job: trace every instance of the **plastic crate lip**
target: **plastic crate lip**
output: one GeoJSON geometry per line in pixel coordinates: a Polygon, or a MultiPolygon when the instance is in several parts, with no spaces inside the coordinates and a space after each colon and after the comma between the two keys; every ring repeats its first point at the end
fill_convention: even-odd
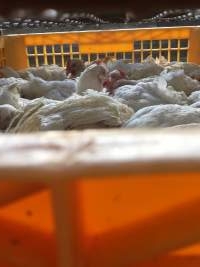
{"type": "Polygon", "coordinates": [[[123,130],[94,130],[42,133],[13,135],[6,134],[0,136],[0,151],[1,155],[0,168],[0,177],[12,177],[12,179],[20,179],[18,172],[19,170],[23,172],[23,176],[32,180],[37,180],[47,182],[53,179],[68,179],[76,177],[85,177],[109,175],[132,174],[140,172],[144,173],[157,172],[173,172],[200,171],[200,142],[198,130],[187,130],[183,131],[175,130],[171,131],[153,130],[123,130]]]}
{"type": "Polygon", "coordinates": [[[6,34],[3,36],[12,36],[12,37],[16,36],[20,36],[43,35],[50,35],[72,33],[86,33],[105,32],[124,31],[131,31],[152,30],[156,30],[179,29],[189,29],[200,28],[200,25],[194,25],[192,26],[175,26],[169,27],[171,26],[157,27],[152,27],[126,28],[122,28],[104,29],[100,29],[84,30],[80,30],[64,31],[56,32],[58,31],[52,32],[44,32],[26,33],[6,34]]]}

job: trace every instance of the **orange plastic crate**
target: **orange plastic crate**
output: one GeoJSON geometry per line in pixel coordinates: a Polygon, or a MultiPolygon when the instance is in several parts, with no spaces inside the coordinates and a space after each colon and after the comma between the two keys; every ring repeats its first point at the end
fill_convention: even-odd
{"type": "Polygon", "coordinates": [[[1,150],[0,175],[2,182],[0,201],[0,266],[11,267],[17,266],[42,267],[65,267],[111,267],[122,266],[151,267],[156,266],[169,267],[198,267],[200,262],[200,226],[200,216],[199,212],[200,200],[199,158],[200,154],[200,144],[198,131],[188,132],[163,132],[155,131],[111,130],[101,131],[91,131],[56,133],[46,133],[31,135],[4,135],[0,136],[1,150]]]}
{"type": "Polygon", "coordinates": [[[199,50],[200,36],[200,28],[197,26],[181,26],[176,27],[139,28],[121,29],[99,30],[82,31],[80,32],[76,31],[49,33],[21,34],[13,34],[0,37],[0,64],[2,67],[6,65],[16,70],[24,69],[31,66],[37,67],[43,64],[56,64],[65,68],[67,57],[74,58],[80,58],[86,61],[90,62],[103,57],[111,55],[118,59],[126,59],[132,62],[142,61],[146,59],[147,55],[154,57],[164,56],[169,62],[174,61],[178,62],[183,61],[200,64],[199,50]],[[144,42],[149,42],[149,47],[145,48],[144,42]],[[140,42],[140,47],[135,46],[135,42],[140,42]],[[168,46],[162,45],[163,40],[168,46]],[[171,44],[175,41],[176,45],[171,44]]]}

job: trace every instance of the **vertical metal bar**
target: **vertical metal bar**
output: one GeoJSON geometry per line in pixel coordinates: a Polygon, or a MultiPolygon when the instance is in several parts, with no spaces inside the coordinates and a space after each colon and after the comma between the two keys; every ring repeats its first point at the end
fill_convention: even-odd
{"type": "Polygon", "coordinates": [[[180,44],[180,39],[178,39],[178,43],[177,56],[177,61],[180,62],[180,47],[181,49],[180,44]]]}
{"type": "Polygon", "coordinates": [[[136,62],[135,61],[135,57],[134,50],[135,50],[134,43],[134,39],[132,42],[132,63],[136,62]]]}
{"type": "Polygon", "coordinates": [[[190,61],[190,53],[191,49],[190,44],[190,39],[188,39],[187,53],[187,59],[186,60],[187,62],[190,61]]]}
{"type": "Polygon", "coordinates": [[[132,55],[132,63],[136,62],[135,61],[135,55],[133,50],[132,55]]]}
{"type": "Polygon", "coordinates": [[[63,45],[61,45],[61,57],[62,67],[65,67],[64,56],[64,52],[63,45]]]}
{"type": "Polygon", "coordinates": [[[53,44],[52,46],[52,54],[53,60],[53,64],[56,64],[55,57],[55,48],[53,44]]]}
{"type": "Polygon", "coordinates": [[[161,40],[159,40],[159,59],[160,59],[162,55],[161,52],[161,40]]]}
{"type": "Polygon", "coordinates": [[[152,40],[150,40],[150,55],[152,58],[152,40]]]}
{"type": "Polygon", "coordinates": [[[69,44],[70,50],[70,59],[74,58],[73,57],[73,55],[72,44],[69,44]]]}
{"type": "Polygon", "coordinates": [[[38,57],[37,50],[37,46],[34,46],[34,58],[35,56],[36,67],[39,67],[38,57]]]}
{"type": "Polygon", "coordinates": [[[131,57],[130,61],[132,64],[133,60],[133,54],[131,50],[130,54],[131,52],[131,57]]]}
{"type": "Polygon", "coordinates": [[[48,65],[46,64],[48,64],[47,57],[47,53],[46,46],[45,44],[43,48],[44,54],[44,64],[48,65]]]}
{"type": "Polygon", "coordinates": [[[141,52],[140,50],[141,54],[141,62],[143,62],[143,41],[141,41],[141,52]]]}
{"type": "Polygon", "coordinates": [[[171,40],[168,39],[168,62],[171,62],[171,40]]]}

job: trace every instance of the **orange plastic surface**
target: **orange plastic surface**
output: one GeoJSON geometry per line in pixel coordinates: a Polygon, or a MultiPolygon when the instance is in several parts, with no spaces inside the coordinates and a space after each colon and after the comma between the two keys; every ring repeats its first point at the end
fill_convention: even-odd
{"type": "Polygon", "coordinates": [[[200,197],[200,180],[198,174],[177,174],[176,176],[169,173],[170,174],[144,175],[133,177],[122,177],[114,180],[112,179],[82,180],[78,185],[79,193],[81,197],[80,202],[83,220],[87,234],[92,236],[98,234],[100,234],[109,230],[120,227],[126,224],[133,223],[150,216],[168,209],[178,204],[200,197]]]}
{"type": "MultiPolygon", "coordinates": [[[[122,249],[122,254],[116,255],[112,249],[112,235],[115,242],[117,237],[112,233],[116,233],[120,238],[126,231],[127,227],[134,227],[140,225],[138,229],[142,229],[142,223],[148,226],[148,222],[152,223],[154,218],[158,218],[157,224],[159,228],[165,227],[169,221],[176,217],[176,207],[181,206],[180,215],[184,207],[188,208],[186,203],[198,201],[200,197],[200,183],[199,174],[169,174],[163,175],[143,175],[132,177],[118,177],[118,179],[88,179],[74,182],[74,193],[76,192],[78,205],[76,213],[78,210],[80,221],[76,223],[80,225],[83,231],[83,258],[81,259],[83,266],[92,267],[100,266],[105,267],[110,266],[105,264],[101,265],[101,262],[111,261],[116,257],[122,262],[129,262],[124,258],[125,253],[122,249]],[[169,217],[164,218],[159,214],[165,214],[169,217]],[[111,245],[110,251],[108,245],[111,245]],[[103,261],[101,256],[104,255],[103,261]]],[[[15,203],[0,208],[0,266],[11,267],[53,267],[57,266],[56,257],[56,248],[55,233],[51,201],[51,196],[49,190],[44,192],[35,194],[20,200],[15,203]]],[[[165,244],[160,250],[155,246],[155,253],[147,254],[143,254],[144,259],[140,262],[124,265],[129,267],[195,267],[200,266],[200,246],[194,246],[188,249],[166,254],[169,249],[165,244]]],[[[173,234],[168,239],[176,240],[183,230],[182,226],[189,218],[180,217],[180,225],[174,224],[168,231],[173,234]]],[[[153,239],[158,240],[157,236],[156,227],[152,226],[153,231],[150,236],[145,236],[147,250],[152,250],[153,239]]],[[[139,253],[145,248],[140,246],[140,240],[134,242],[135,248],[128,248],[133,253],[139,253]]],[[[130,236],[130,241],[127,237],[127,242],[123,244],[119,244],[119,248],[125,248],[132,242],[132,236],[130,236]]],[[[166,232],[160,235],[161,245],[165,240],[166,232]]],[[[135,232],[135,236],[142,236],[142,233],[135,232]]]]}
{"type": "Polygon", "coordinates": [[[67,42],[68,44],[79,43],[79,54],[120,52],[133,52],[133,40],[142,40],[185,39],[189,39],[188,61],[200,64],[200,60],[198,55],[199,51],[199,46],[200,30],[196,27],[173,27],[169,28],[158,28],[119,30],[95,31],[75,32],[53,33],[18,35],[5,36],[5,54],[7,67],[8,66],[18,70],[28,67],[26,49],[27,46],[48,45],[64,44],[67,42]],[[13,51],[20,51],[20,53],[13,53],[13,51]]]}
{"type": "Polygon", "coordinates": [[[10,205],[4,207],[0,209],[0,262],[6,262],[9,267],[16,266],[23,267],[27,266],[32,267],[56,267],[56,249],[54,233],[54,226],[49,192],[43,192],[41,193],[32,195],[10,205]]]}

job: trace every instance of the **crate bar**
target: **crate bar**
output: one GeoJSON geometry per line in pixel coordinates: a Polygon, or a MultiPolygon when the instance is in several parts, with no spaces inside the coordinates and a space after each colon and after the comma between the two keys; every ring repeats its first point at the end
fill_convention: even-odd
{"type": "Polygon", "coordinates": [[[81,244],[82,234],[80,230],[80,224],[81,218],[78,218],[78,208],[76,186],[76,182],[70,181],[56,181],[52,183],[52,201],[55,218],[56,232],[56,236],[58,249],[57,253],[58,257],[58,261],[59,267],[75,267],[79,266],[78,262],[80,261],[81,255],[81,244]]]}

